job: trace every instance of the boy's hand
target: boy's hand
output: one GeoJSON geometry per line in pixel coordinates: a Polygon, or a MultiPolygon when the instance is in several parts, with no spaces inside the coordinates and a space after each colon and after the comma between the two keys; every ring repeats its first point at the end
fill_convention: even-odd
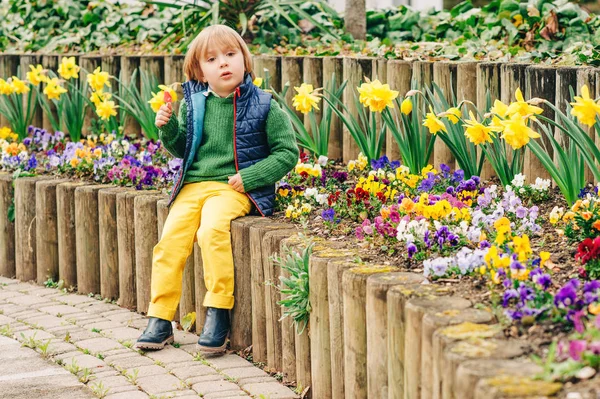
{"type": "Polygon", "coordinates": [[[157,114],[156,113],[155,124],[158,128],[160,128],[167,124],[172,115],[172,102],[168,102],[163,105],[160,108],[157,114]]]}
{"type": "Polygon", "coordinates": [[[244,189],[243,182],[240,174],[238,172],[236,175],[228,177],[228,184],[235,190],[241,193],[245,193],[244,189]]]}

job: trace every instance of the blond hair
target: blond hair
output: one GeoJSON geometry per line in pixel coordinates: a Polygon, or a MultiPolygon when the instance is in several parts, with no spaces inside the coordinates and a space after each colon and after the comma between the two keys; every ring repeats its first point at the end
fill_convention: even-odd
{"type": "Polygon", "coordinates": [[[251,75],[254,80],[254,74],[252,68],[252,60],[251,55],[242,37],[233,29],[224,25],[212,25],[202,30],[194,39],[189,46],[184,62],[184,72],[188,80],[204,81],[204,78],[200,63],[201,59],[206,56],[209,45],[215,45],[221,48],[230,49],[238,49],[242,52],[244,60],[245,72],[251,75]]]}

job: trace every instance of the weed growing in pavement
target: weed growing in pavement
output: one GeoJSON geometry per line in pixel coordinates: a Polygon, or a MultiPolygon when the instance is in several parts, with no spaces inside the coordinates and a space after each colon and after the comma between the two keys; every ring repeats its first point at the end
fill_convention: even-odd
{"type": "Polygon", "coordinates": [[[173,345],[172,346],[176,348],[180,348],[181,344],[176,342],[175,342],[171,344],[173,345]]]}
{"type": "Polygon", "coordinates": [[[36,345],[40,352],[41,356],[45,359],[47,359],[50,355],[48,352],[49,347],[51,342],[49,338],[48,340],[42,343],[41,341],[36,341],[36,345]]]}
{"type": "Polygon", "coordinates": [[[3,326],[0,326],[0,335],[2,335],[11,338],[15,335],[14,334],[10,325],[11,324],[7,324],[3,326]]]}
{"type": "Polygon", "coordinates": [[[32,335],[33,336],[27,337],[22,333],[20,333],[20,335],[23,339],[22,344],[21,342],[21,347],[27,347],[33,349],[37,348],[37,342],[35,339],[37,332],[32,335]]]}
{"type": "Polygon", "coordinates": [[[85,384],[86,384],[94,377],[92,374],[91,369],[87,368],[85,368],[82,370],[82,374],[79,378],[79,381],[85,384]]]}
{"type": "Polygon", "coordinates": [[[199,361],[202,364],[210,367],[210,365],[209,363],[200,352],[199,352],[194,355],[194,359],[195,361],[199,361]]]}
{"type": "Polygon", "coordinates": [[[137,384],[137,380],[139,371],[137,368],[132,370],[131,374],[127,373],[127,371],[125,370],[123,370],[123,374],[129,382],[135,385],[137,384]]]}
{"type": "Polygon", "coordinates": [[[102,399],[108,394],[109,388],[105,388],[103,382],[99,382],[99,383],[92,384],[89,386],[93,393],[100,399],[102,399]]]}
{"type": "Polygon", "coordinates": [[[73,358],[70,365],[66,365],[65,368],[66,369],[73,374],[77,375],[82,369],[81,368],[78,364],[76,360],[73,358]]]}
{"type": "Polygon", "coordinates": [[[102,330],[97,328],[92,328],[92,329],[91,331],[95,333],[101,333],[102,330]]]}
{"type": "Polygon", "coordinates": [[[105,358],[105,356],[103,354],[99,353],[95,356],[99,359],[102,360],[106,359],[105,358]]]}
{"type": "Polygon", "coordinates": [[[127,348],[131,349],[133,346],[133,342],[131,341],[123,341],[125,342],[121,342],[123,346],[125,346],[127,348]]]}

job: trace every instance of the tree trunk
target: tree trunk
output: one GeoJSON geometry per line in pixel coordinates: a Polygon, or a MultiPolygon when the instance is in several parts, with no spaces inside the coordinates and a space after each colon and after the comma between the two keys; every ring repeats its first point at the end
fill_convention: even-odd
{"type": "Polygon", "coordinates": [[[346,0],[344,16],[346,29],[355,39],[364,40],[366,37],[366,0],[346,0]]]}

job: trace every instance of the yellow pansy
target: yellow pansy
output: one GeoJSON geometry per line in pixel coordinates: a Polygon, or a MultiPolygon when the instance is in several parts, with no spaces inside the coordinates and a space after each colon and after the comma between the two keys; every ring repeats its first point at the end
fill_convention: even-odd
{"type": "Polygon", "coordinates": [[[69,80],[73,78],[78,78],[79,76],[80,67],[76,65],[75,57],[63,57],[60,64],[58,68],[58,72],[61,77],[66,80],[69,80]]]}
{"type": "Polygon", "coordinates": [[[360,94],[359,100],[365,107],[369,107],[371,112],[382,112],[386,107],[393,108],[393,100],[398,97],[399,91],[391,90],[388,84],[383,84],[378,80],[374,80],[374,81],[361,84],[361,86],[357,89],[360,94]]]}
{"type": "Polygon", "coordinates": [[[426,114],[426,117],[423,123],[423,126],[427,127],[431,134],[436,134],[441,131],[447,132],[446,126],[444,124],[433,112],[431,105],[429,108],[430,112],[426,114]]]}
{"type": "Polygon", "coordinates": [[[528,235],[524,234],[521,237],[517,236],[513,237],[513,250],[518,256],[518,260],[522,262],[528,259],[529,255],[531,255],[532,251],[530,245],[530,241],[528,235]]]}
{"type": "Polygon", "coordinates": [[[67,91],[67,90],[62,87],[58,78],[52,78],[47,81],[47,85],[44,89],[43,91],[48,97],[48,99],[54,99],[59,100],[61,95],[68,92],[67,91]]]}
{"type": "Polygon", "coordinates": [[[105,85],[109,87],[111,86],[110,80],[110,75],[106,72],[102,72],[100,67],[97,67],[93,73],[87,75],[87,81],[91,88],[95,91],[99,91],[103,89],[105,85]]]}
{"type": "Polygon", "coordinates": [[[540,267],[544,267],[545,263],[550,259],[550,253],[546,251],[541,251],[540,254],[540,267]]]}
{"type": "Polygon", "coordinates": [[[294,87],[297,93],[293,98],[292,104],[296,110],[302,112],[300,113],[306,114],[312,110],[313,108],[319,110],[318,105],[320,98],[317,94],[316,90],[314,90],[311,84],[302,83],[300,87],[294,87]]]}
{"type": "Polygon", "coordinates": [[[576,96],[575,101],[570,104],[574,107],[571,110],[571,115],[576,116],[580,123],[584,124],[590,127],[594,125],[596,121],[596,117],[600,112],[600,103],[595,102],[589,95],[589,90],[586,84],[581,89],[582,93],[582,97],[576,96]]]}

